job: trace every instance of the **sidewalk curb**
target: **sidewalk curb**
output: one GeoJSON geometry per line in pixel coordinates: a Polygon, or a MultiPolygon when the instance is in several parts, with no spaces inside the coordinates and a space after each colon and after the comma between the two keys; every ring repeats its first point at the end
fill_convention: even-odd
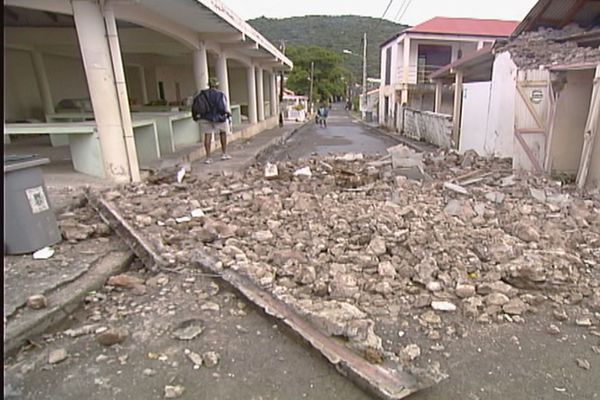
{"type": "Polygon", "coordinates": [[[381,129],[372,126],[366,123],[360,119],[355,117],[355,116],[350,114],[351,118],[359,123],[371,131],[384,136],[388,137],[397,141],[401,144],[405,145],[416,151],[426,153],[431,151],[424,147],[418,145],[413,142],[406,139],[398,135],[394,135],[381,129]]]}
{"type": "Polygon", "coordinates": [[[112,250],[95,262],[85,274],[79,278],[60,288],[47,296],[49,307],[41,310],[33,310],[25,309],[25,313],[15,321],[10,321],[5,325],[4,346],[4,354],[5,358],[13,353],[29,339],[43,333],[50,328],[60,323],[79,307],[81,301],[88,292],[101,288],[110,276],[124,271],[130,264],[134,257],[132,252],[128,250],[112,250]]]}
{"type": "Polygon", "coordinates": [[[281,136],[273,139],[263,146],[259,148],[252,159],[247,163],[245,163],[244,167],[247,167],[253,164],[256,160],[260,158],[265,154],[271,151],[278,146],[282,145],[300,130],[313,121],[309,119],[305,122],[301,124],[293,129],[289,131],[284,132],[281,136]]]}

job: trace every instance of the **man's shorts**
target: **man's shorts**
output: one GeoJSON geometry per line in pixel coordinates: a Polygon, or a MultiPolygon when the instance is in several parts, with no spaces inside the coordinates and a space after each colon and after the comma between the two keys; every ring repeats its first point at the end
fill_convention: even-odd
{"type": "Polygon", "coordinates": [[[201,132],[207,134],[211,133],[216,134],[221,132],[225,132],[229,135],[231,132],[230,126],[228,121],[222,122],[215,122],[204,120],[200,120],[200,126],[201,132]]]}

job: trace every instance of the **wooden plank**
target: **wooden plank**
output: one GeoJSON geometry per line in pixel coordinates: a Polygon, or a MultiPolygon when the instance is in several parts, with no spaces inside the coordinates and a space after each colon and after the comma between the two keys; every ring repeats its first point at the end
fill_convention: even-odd
{"type": "MultiPolygon", "coordinates": [[[[576,182],[579,189],[583,189],[586,183],[592,156],[592,152],[600,125],[600,64],[596,69],[589,112],[584,133],[584,141],[580,163],[576,182]]],[[[600,157],[600,154],[596,154],[595,157],[600,157]]]]}
{"type": "Polygon", "coordinates": [[[533,165],[537,173],[542,173],[542,169],[538,161],[533,153],[532,153],[530,148],[521,135],[516,129],[514,133],[517,139],[533,165]]]}
{"type": "Polygon", "coordinates": [[[550,112],[548,118],[548,130],[546,144],[544,163],[544,170],[547,174],[551,172],[551,146],[554,135],[556,115],[558,100],[558,94],[554,92],[552,85],[549,86],[550,94],[549,98],[551,103],[550,112]]]}
{"type": "Polygon", "coordinates": [[[454,142],[454,146],[458,149],[460,137],[460,118],[462,106],[463,73],[461,70],[456,71],[455,81],[454,104],[453,113],[453,117],[452,138],[454,142]]]}

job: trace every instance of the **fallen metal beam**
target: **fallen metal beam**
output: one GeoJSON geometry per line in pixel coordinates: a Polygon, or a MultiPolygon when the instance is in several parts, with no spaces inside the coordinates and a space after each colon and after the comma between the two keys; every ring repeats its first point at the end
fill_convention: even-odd
{"type": "Polygon", "coordinates": [[[158,272],[158,270],[167,269],[167,262],[159,256],[152,247],[117,211],[108,201],[92,193],[88,190],[85,195],[89,203],[97,212],[104,221],[107,224],[119,235],[138,258],[140,258],[146,267],[154,272],[158,272]]]}
{"type": "MultiPolygon", "coordinates": [[[[195,250],[190,258],[193,263],[207,272],[217,276],[268,315],[282,322],[329,361],[340,373],[365,390],[384,400],[397,400],[402,399],[428,386],[408,373],[388,368],[371,363],[331,337],[327,336],[298,314],[282,301],[277,299],[270,293],[260,288],[247,278],[231,270],[221,270],[216,259],[199,250],[195,250]]],[[[164,262],[145,239],[126,221],[110,203],[88,192],[87,196],[92,206],[99,212],[101,216],[124,240],[135,254],[150,268],[161,267],[164,262]]]]}

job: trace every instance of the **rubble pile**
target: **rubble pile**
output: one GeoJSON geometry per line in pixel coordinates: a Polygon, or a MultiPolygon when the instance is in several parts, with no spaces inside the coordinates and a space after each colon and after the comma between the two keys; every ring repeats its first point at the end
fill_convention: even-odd
{"type": "MultiPolygon", "coordinates": [[[[574,24],[570,24],[561,29],[541,28],[537,31],[533,32],[525,32],[498,49],[497,52],[501,52],[508,51],[516,65],[523,69],[536,69],[541,66],[550,66],[555,65],[584,63],[591,62],[600,62],[600,49],[591,47],[578,47],[576,43],[572,41],[565,41],[564,39],[570,36],[581,34],[587,31],[574,24]]],[[[598,31],[600,28],[596,28],[592,31],[598,31]]]]}
{"type": "Polygon", "coordinates": [[[340,338],[375,362],[386,360],[410,362],[422,353],[412,344],[399,348],[382,339],[383,326],[399,329],[413,323],[431,340],[464,336],[465,321],[484,323],[526,323],[529,314],[543,309],[554,314],[556,320],[576,324],[585,323],[592,333],[600,334],[600,202],[597,196],[581,194],[539,177],[512,175],[509,160],[483,159],[471,151],[461,156],[453,152],[427,156],[423,161],[425,180],[409,180],[389,159],[316,157],[304,162],[278,163],[276,171],[258,164],[241,172],[206,180],[192,176],[179,183],[138,184],[102,193],[170,264],[193,266],[193,254],[200,249],[217,257],[224,267],[243,273],[331,335],[340,338]]]}

